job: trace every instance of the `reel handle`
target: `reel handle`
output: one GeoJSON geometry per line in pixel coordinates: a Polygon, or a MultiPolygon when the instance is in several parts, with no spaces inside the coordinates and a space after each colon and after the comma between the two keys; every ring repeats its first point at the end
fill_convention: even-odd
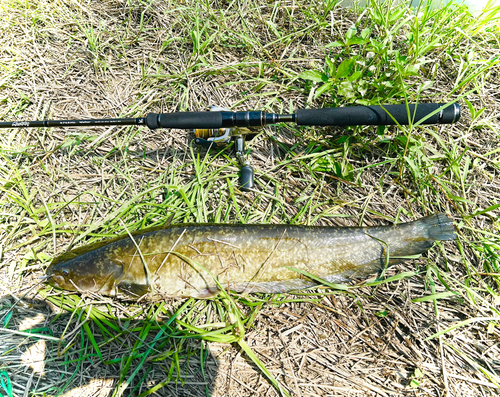
{"type": "Polygon", "coordinates": [[[254,171],[250,164],[245,152],[245,139],[243,135],[239,135],[235,137],[235,153],[238,160],[240,164],[240,172],[239,181],[241,190],[246,191],[251,191],[254,187],[254,171]]]}
{"type": "Polygon", "coordinates": [[[240,172],[239,181],[241,190],[246,191],[251,191],[254,187],[254,172],[253,168],[249,165],[245,165],[240,168],[240,172]]]}

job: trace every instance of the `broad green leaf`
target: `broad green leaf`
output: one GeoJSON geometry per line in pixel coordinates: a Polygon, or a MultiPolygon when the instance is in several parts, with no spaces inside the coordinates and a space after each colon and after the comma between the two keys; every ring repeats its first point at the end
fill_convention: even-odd
{"type": "Polygon", "coordinates": [[[340,41],[337,41],[330,43],[324,46],[326,47],[324,48],[339,47],[344,45],[344,43],[340,41]]]}
{"type": "Polygon", "coordinates": [[[392,23],[401,18],[401,17],[406,11],[406,10],[403,6],[401,9],[395,12],[391,15],[390,16],[388,20],[389,23],[392,23]]]}
{"type": "Polygon", "coordinates": [[[350,59],[345,59],[339,66],[337,70],[336,77],[339,78],[344,78],[351,74],[354,65],[356,60],[355,58],[348,58],[350,59]]]}
{"type": "Polygon", "coordinates": [[[430,88],[434,85],[433,81],[428,81],[424,82],[420,87],[420,90],[421,92],[430,88]]]}
{"type": "Polygon", "coordinates": [[[360,37],[353,37],[349,39],[348,40],[346,44],[347,46],[354,45],[360,45],[365,44],[369,41],[360,37]]]}
{"type": "Polygon", "coordinates": [[[376,316],[382,318],[386,317],[389,313],[387,310],[383,310],[385,311],[379,311],[375,313],[376,316]]]}
{"type": "Polygon", "coordinates": [[[362,75],[362,71],[358,71],[354,72],[351,76],[350,75],[348,79],[352,82],[359,79],[362,75]]]}
{"type": "Polygon", "coordinates": [[[329,76],[334,76],[336,71],[336,68],[332,60],[328,57],[326,57],[325,60],[325,64],[326,64],[328,68],[328,72],[329,76]]]}
{"type": "Polygon", "coordinates": [[[324,82],[328,80],[328,76],[327,76],[323,73],[316,71],[311,70],[309,71],[305,71],[299,74],[298,77],[302,79],[307,80],[318,82],[324,82]]]}
{"type": "Polygon", "coordinates": [[[354,98],[355,96],[355,92],[353,88],[352,83],[349,81],[342,81],[338,87],[337,94],[346,98],[354,98]]]}
{"type": "Polygon", "coordinates": [[[404,73],[405,76],[416,75],[418,75],[419,74],[420,66],[419,64],[415,65],[409,65],[405,68],[404,73]]]}
{"type": "Polygon", "coordinates": [[[346,39],[348,40],[354,37],[354,36],[357,32],[357,30],[355,26],[351,26],[347,31],[345,35],[346,39]]]}
{"type": "Polygon", "coordinates": [[[328,82],[324,84],[320,87],[319,87],[314,96],[314,99],[316,99],[325,92],[331,87],[332,83],[330,80],[329,82],[328,82]]]}

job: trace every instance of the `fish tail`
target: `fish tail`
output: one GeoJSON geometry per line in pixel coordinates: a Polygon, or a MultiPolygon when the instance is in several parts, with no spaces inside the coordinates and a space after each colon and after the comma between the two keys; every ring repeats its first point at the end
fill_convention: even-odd
{"type": "Polygon", "coordinates": [[[426,235],[429,240],[455,240],[456,236],[455,229],[453,225],[453,220],[447,215],[443,213],[438,213],[433,215],[425,217],[415,222],[419,226],[423,229],[424,235],[426,235]]]}
{"type": "Polygon", "coordinates": [[[367,263],[361,265],[351,271],[347,271],[345,275],[356,278],[363,278],[380,271],[388,266],[394,265],[406,261],[409,256],[422,254],[426,251],[433,245],[434,241],[451,240],[455,240],[456,236],[453,221],[450,217],[443,213],[438,213],[420,219],[416,221],[396,226],[396,228],[401,227],[402,232],[407,238],[407,243],[399,247],[392,246],[389,250],[390,256],[386,257],[385,247],[381,247],[381,253],[379,258],[367,263]]]}

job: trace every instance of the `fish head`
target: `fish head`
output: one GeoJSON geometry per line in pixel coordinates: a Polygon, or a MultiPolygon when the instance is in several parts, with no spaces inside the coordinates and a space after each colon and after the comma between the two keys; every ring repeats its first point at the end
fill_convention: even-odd
{"type": "Polygon", "coordinates": [[[100,293],[106,295],[114,295],[116,282],[123,272],[123,265],[119,262],[106,257],[105,255],[100,255],[90,252],[90,253],[65,260],[55,259],[48,268],[46,272],[46,281],[53,287],[70,291],[88,291],[100,293]]]}

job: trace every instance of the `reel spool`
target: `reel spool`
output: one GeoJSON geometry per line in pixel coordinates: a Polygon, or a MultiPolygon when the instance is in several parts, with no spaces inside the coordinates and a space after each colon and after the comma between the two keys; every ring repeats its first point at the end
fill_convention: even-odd
{"type": "MultiPolygon", "coordinates": [[[[230,128],[210,129],[195,129],[194,132],[196,137],[194,141],[197,145],[202,146],[208,149],[229,144],[234,137],[235,145],[235,154],[240,164],[240,176],[239,180],[241,189],[244,191],[251,191],[254,187],[254,172],[247,157],[245,155],[245,140],[244,136],[252,132],[248,129],[243,127],[234,127],[230,128]]],[[[213,106],[209,111],[230,111],[227,109],[213,106]]]]}
{"type": "Polygon", "coordinates": [[[195,143],[199,145],[204,146],[208,148],[214,144],[217,146],[224,144],[228,144],[231,140],[231,136],[233,135],[231,130],[235,130],[237,128],[225,128],[221,129],[195,129],[194,131],[196,136],[195,143]]]}

